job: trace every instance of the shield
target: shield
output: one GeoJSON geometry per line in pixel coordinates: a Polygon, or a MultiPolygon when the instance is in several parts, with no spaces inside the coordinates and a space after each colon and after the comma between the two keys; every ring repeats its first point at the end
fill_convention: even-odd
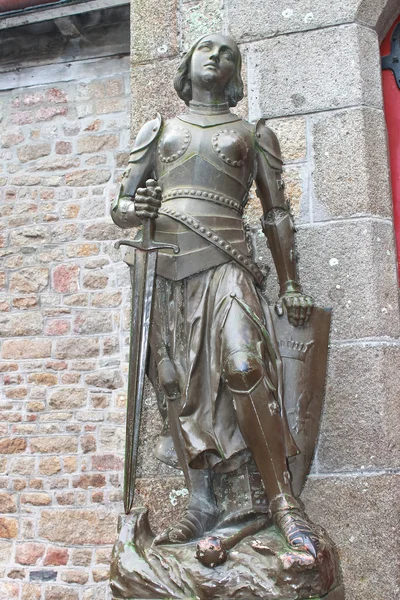
{"type": "Polygon", "coordinates": [[[286,316],[280,317],[271,309],[275,331],[283,362],[284,404],[291,433],[301,453],[289,459],[289,466],[292,477],[292,485],[294,496],[299,496],[304,485],[314,453],[318,435],[323,402],[327,365],[329,336],[331,317],[331,309],[314,307],[310,319],[306,325],[301,327],[295,327],[290,324],[286,316]]]}

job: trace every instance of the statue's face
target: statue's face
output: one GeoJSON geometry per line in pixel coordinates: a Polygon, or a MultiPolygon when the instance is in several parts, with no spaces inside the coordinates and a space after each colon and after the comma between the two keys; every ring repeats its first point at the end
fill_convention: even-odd
{"type": "Polygon", "coordinates": [[[232,38],[217,34],[213,34],[203,38],[194,50],[191,61],[191,77],[192,83],[209,88],[221,90],[225,89],[235,72],[238,49],[236,44],[232,38]]]}

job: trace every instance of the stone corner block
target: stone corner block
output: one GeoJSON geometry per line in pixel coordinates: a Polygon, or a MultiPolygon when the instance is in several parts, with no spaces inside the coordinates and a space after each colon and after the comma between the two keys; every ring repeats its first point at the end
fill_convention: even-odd
{"type": "Polygon", "coordinates": [[[387,155],[386,126],[383,111],[366,108],[358,108],[316,115],[310,119],[310,125],[312,140],[313,166],[312,174],[314,195],[313,202],[313,221],[328,220],[334,218],[367,215],[376,215],[392,219],[392,206],[387,155]]]}
{"type": "Polygon", "coordinates": [[[251,121],[262,116],[271,118],[288,115],[316,112],[357,105],[366,105],[382,108],[381,77],[379,62],[379,49],[376,35],[372,30],[353,24],[297,33],[287,36],[279,36],[249,45],[248,64],[248,77],[250,116],[251,121]]]}

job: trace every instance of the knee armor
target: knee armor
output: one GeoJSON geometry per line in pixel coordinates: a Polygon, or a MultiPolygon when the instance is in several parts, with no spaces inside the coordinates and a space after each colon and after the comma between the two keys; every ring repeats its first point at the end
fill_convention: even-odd
{"type": "Polygon", "coordinates": [[[233,391],[244,393],[249,393],[257,386],[264,376],[264,366],[261,358],[257,355],[244,351],[238,351],[229,355],[224,366],[224,373],[229,388],[233,391]]]}

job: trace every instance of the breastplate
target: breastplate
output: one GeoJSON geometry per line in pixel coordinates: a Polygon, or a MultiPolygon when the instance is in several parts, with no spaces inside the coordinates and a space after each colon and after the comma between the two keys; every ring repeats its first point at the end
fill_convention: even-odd
{"type": "MultiPolygon", "coordinates": [[[[254,162],[254,134],[250,125],[228,112],[228,122],[225,115],[215,116],[214,124],[205,119],[203,124],[197,114],[197,123],[189,122],[190,115],[173,119],[165,125],[158,141],[156,155],[156,177],[163,191],[163,203],[196,218],[214,231],[240,252],[249,255],[242,219],[242,214],[253,178],[254,162]]],[[[156,240],[177,244],[181,251],[176,257],[166,252],[159,252],[158,275],[177,280],[230,260],[226,254],[182,225],[163,215],[156,220],[156,240]]]]}

